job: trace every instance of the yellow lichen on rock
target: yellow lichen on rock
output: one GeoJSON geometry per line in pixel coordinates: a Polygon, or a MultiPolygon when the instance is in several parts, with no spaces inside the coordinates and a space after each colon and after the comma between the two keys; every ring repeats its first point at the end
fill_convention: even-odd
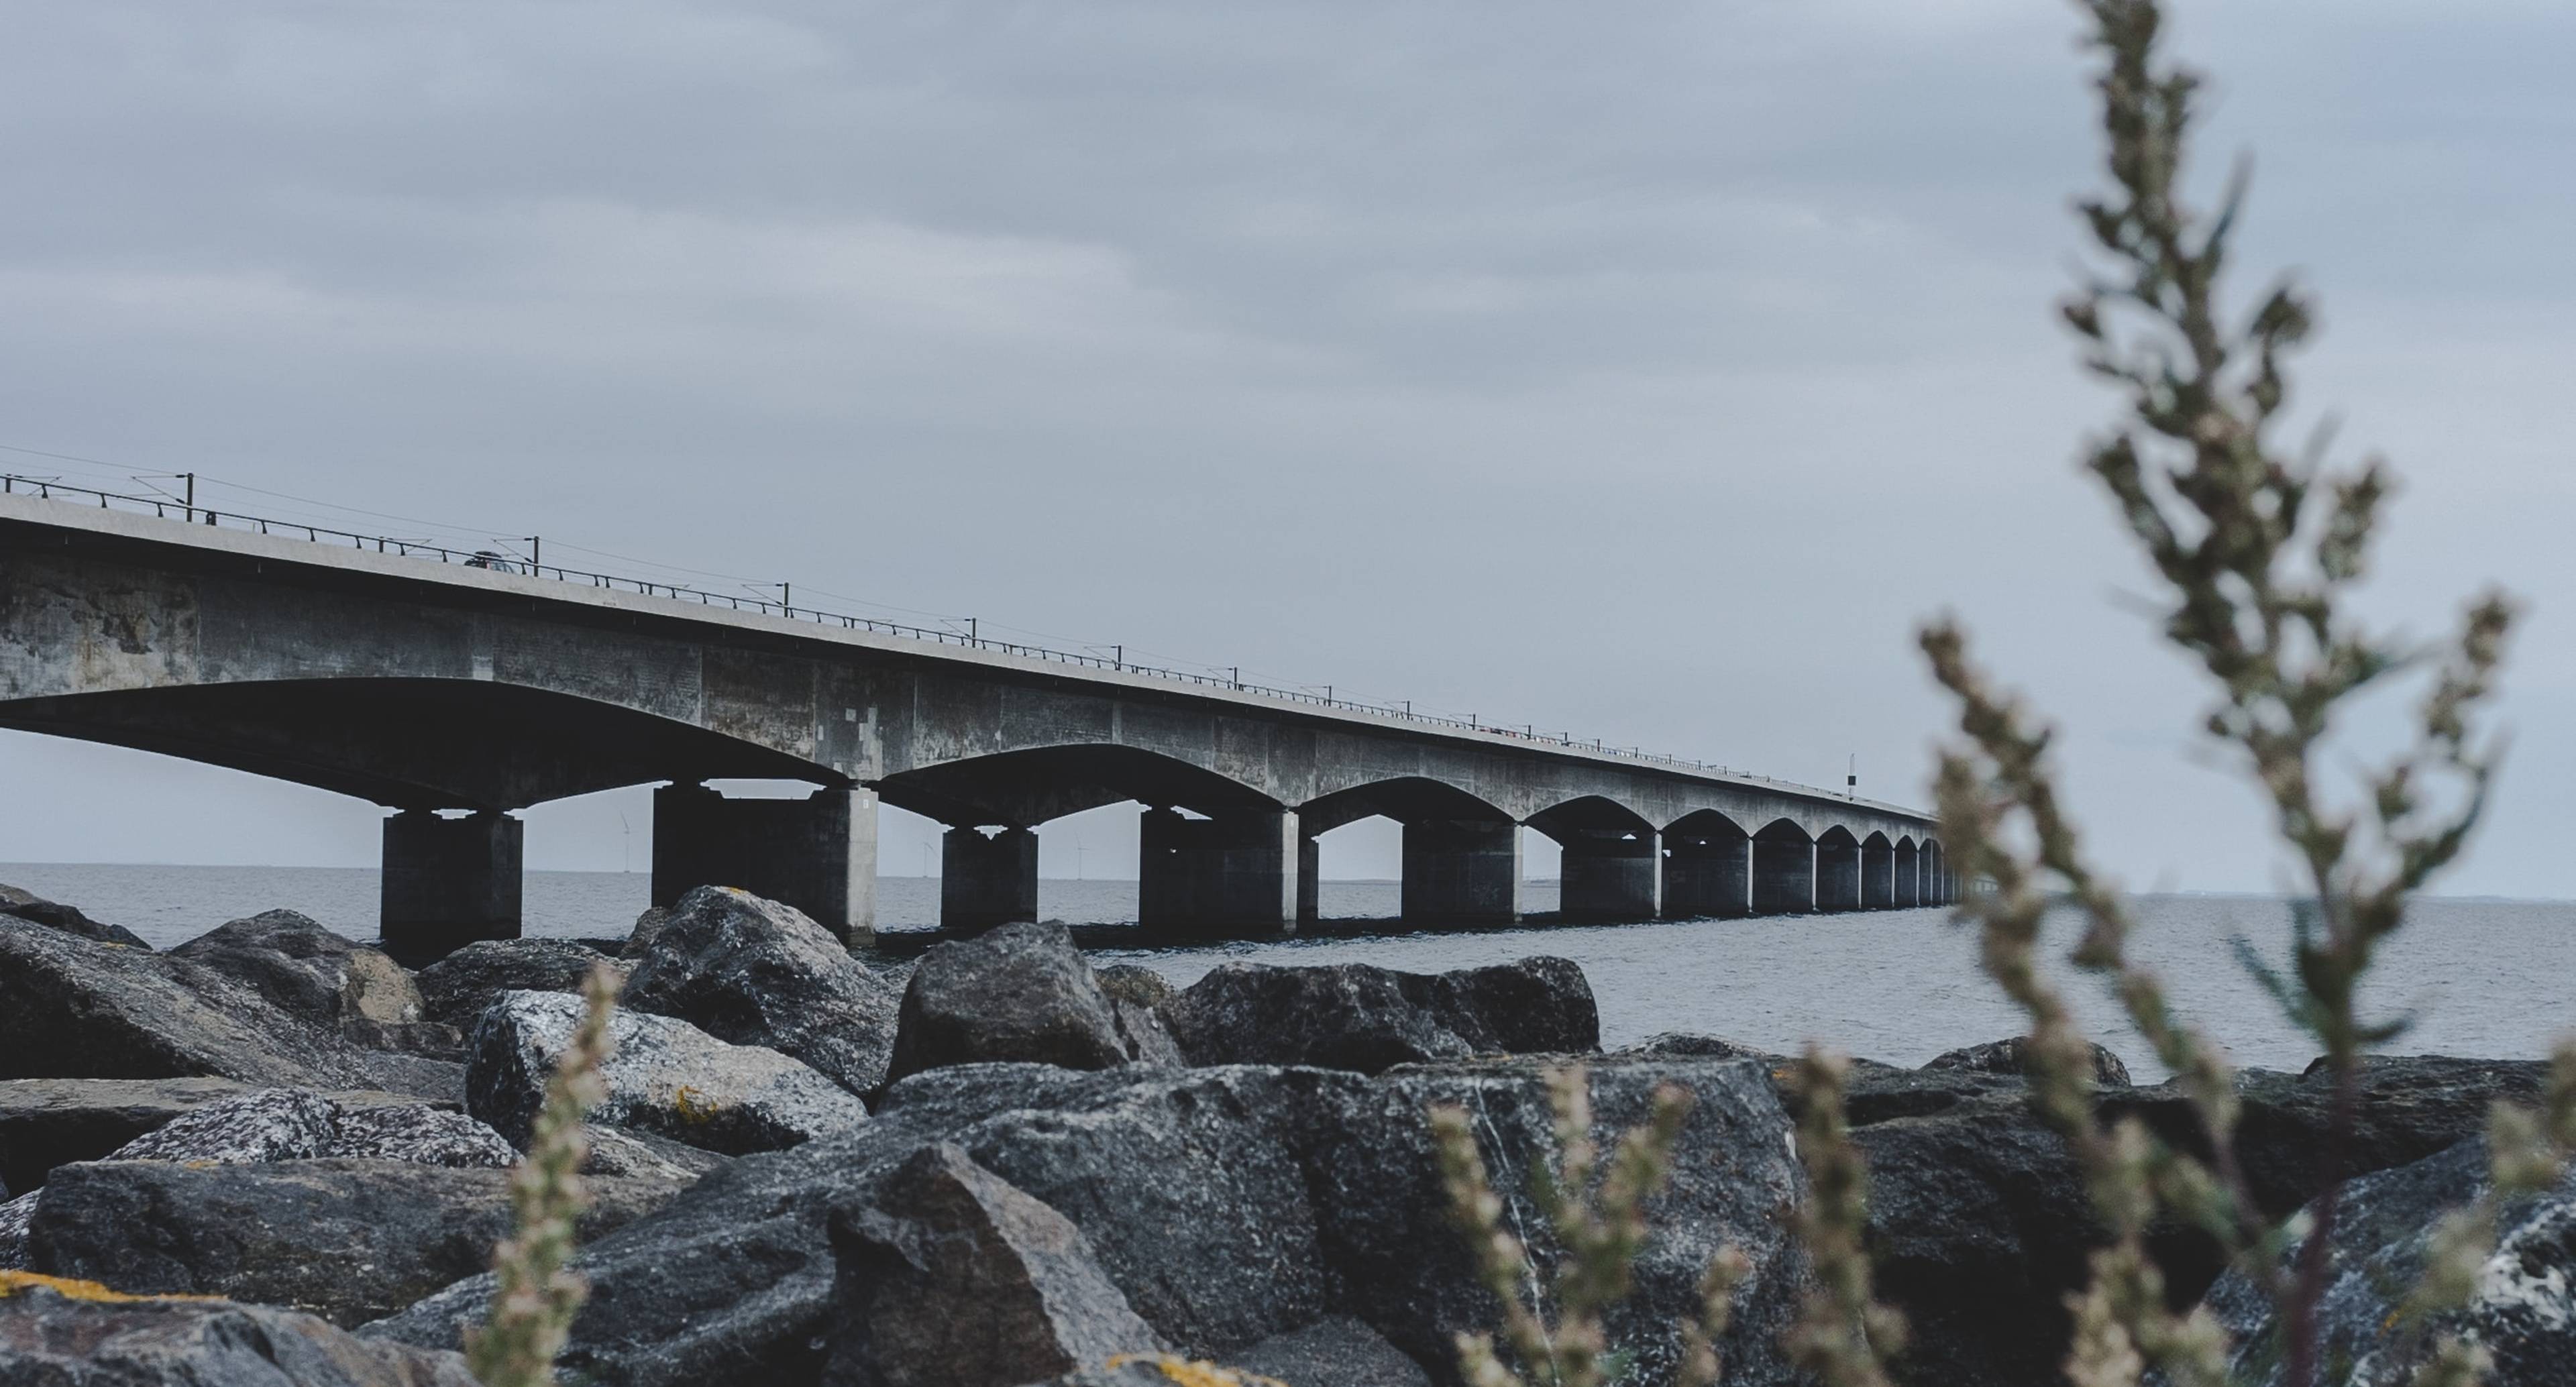
{"type": "Polygon", "coordinates": [[[1278,1379],[1222,1367],[1210,1361],[1192,1361],[1165,1354],[1130,1354],[1111,1357],[1105,1365],[1113,1369],[1131,1363],[1138,1363],[1153,1367],[1179,1387],[1291,1387],[1278,1379]]]}
{"type": "Polygon", "coordinates": [[[713,1120],[721,1110],[721,1104],[693,1086],[681,1085],[674,1094],[674,1107],[682,1120],[693,1125],[702,1125],[713,1120]]]}
{"type": "Polygon", "coordinates": [[[6,1298],[28,1289],[45,1289],[69,1299],[97,1303],[130,1303],[154,1301],[212,1301],[221,1297],[194,1295],[141,1295],[119,1292],[98,1282],[65,1278],[14,1270],[0,1269],[0,1298],[6,1298]]]}

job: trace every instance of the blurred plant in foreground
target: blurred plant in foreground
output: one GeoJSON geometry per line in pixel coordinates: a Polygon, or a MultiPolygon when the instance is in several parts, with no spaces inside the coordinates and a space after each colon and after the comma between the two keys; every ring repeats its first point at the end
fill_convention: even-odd
{"type": "MultiPolygon", "coordinates": [[[[1555,1162],[1532,1161],[1530,1196],[1558,1250],[1553,1276],[1542,1275],[1523,1240],[1505,1227],[1506,1204],[1492,1189],[1467,1108],[1453,1104],[1434,1105],[1429,1116],[1446,1188],[1482,1281],[1501,1304],[1503,1348],[1518,1367],[1507,1366],[1491,1334],[1461,1334],[1456,1338],[1462,1374],[1471,1387],[1597,1387],[1618,1377],[1619,1363],[1609,1349],[1603,1317],[1632,1292],[1632,1264],[1647,1235],[1644,1207],[1670,1177],[1673,1153],[1693,1097],[1676,1084],[1659,1085],[1648,1120],[1623,1134],[1602,1171],[1592,1129],[1588,1074],[1579,1065],[1552,1069],[1545,1074],[1557,1152],[1555,1162]]],[[[1749,1270],[1743,1254],[1729,1246],[1714,1256],[1701,1284],[1701,1315],[1684,1326],[1680,1387],[1712,1387],[1719,1379],[1716,1345],[1728,1325],[1734,1287],[1749,1270]]]]}
{"type": "MultiPolygon", "coordinates": [[[[2318,1039],[2334,1084],[2323,1168],[2338,1173],[2354,1120],[2362,1053],[2400,1034],[2404,1022],[2365,1019],[2355,999],[2379,946],[2402,926],[2408,897],[2460,853],[2482,810],[2500,748],[2471,727],[2489,700],[2513,606],[2496,593],[2476,600],[2449,641],[2434,647],[2371,631],[2350,610],[2392,478],[2376,458],[2348,471],[2325,465],[2321,440],[2291,454],[2272,437],[2289,389],[2283,360],[2311,331],[2309,302],[2290,286],[2274,287],[2241,323],[2231,323],[2218,289],[2247,180],[2240,166],[2212,216],[2190,209],[2178,189],[2200,78],[2157,55],[2162,15],[2154,0],[2083,0],[2104,65],[2097,79],[2113,189],[2080,207],[2107,267],[2063,307],[2094,372],[2126,394],[2128,417],[2092,448],[2087,462],[2160,577],[2165,640],[2191,655],[2216,688],[2204,725],[2259,785],[2302,876],[2286,974],[2239,942],[2239,953],[2294,1023],[2318,1039]],[[2358,793],[2335,794],[2322,770],[2333,720],[2359,696],[2407,673],[2425,679],[2407,748],[2359,774],[2358,793]]],[[[2229,1344],[2206,1310],[2173,1313],[2144,1240],[2149,1221],[2166,1212],[2210,1234],[2278,1310],[2288,1387],[2320,1381],[2319,1322],[2341,1181],[2329,1182],[2308,1219],[2273,1227],[2256,1209],[2234,1158],[2235,1092],[2227,1063],[2202,1032],[2173,1015],[2159,980],[2125,952],[2133,921],[2124,900],[2089,862],[2060,801],[2047,727],[1971,662],[1960,627],[1943,618],[1920,636],[1935,676],[1960,704],[1959,734],[1942,753],[1937,781],[1940,827],[1969,891],[1959,912],[1980,926],[1984,967],[2030,1018],[2033,1101],[2074,1149],[2109,1237],[2078,1297],[2068,1376],[2085,1387],[2135,1383],[2151,1367],[2179,1387],[2227,1381],[2229,1344]],[[2157,1140],[2138,1121],[2095,1122],[2088,1044],[2038,965],[2044,915],[2062,895],[2082,917],[2071,964],[2106,979],[2128,1018],[2190,1095],[2213,1153],[2201,1160],[2157,1140]]],[[[2464,1303],[2493,1236],[2495,1199],[2554,1182],[2576,1126],[2576,1052],[2561,1051],[2544,1115],[2499,1109],[2493,1121],[2494,1196],[2444,1224],[2432,1264],[2404,1312],[2422,1317],[2464,1303]]],[[[2443,1343],[2422,1381],[2471,1382],[2482,1366],[2473,1344],[2443,1343]]],[[[1876,1379],[1826,1373],[1837,1387],[1876,1379]]]]}
{"type": "Polygon", "coordinates": [[[526,1151],[510,1182],[515,1233],[496,1247],[492,1261],[497,1282],[487,1325],[467,1334],[468,1366],[483,1387],[552,1387],[554,1362],[588,1293],[587,1282],[565,1268],[574,1247],[575,1220],[591,1206],[591,1196],[579,1172],[591,1149],[582,1124],[586,1112],[606,1096],[601,1068],[611,1048],[609,1025],[619,984],[615,973],[603,964],[593,969],[582,986],[586,1010],[557,1066],[526,1151]]]}

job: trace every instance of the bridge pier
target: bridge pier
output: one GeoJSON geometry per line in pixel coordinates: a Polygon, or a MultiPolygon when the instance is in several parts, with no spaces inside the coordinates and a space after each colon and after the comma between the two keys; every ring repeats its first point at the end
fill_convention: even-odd
{"type": "Polygon", "coordinates": [[[1027,828],[1007,827],[989,839],[975,827],[952,827],[943,835],[940,928],[947,932],[976,933],[1002,924],[1038,920],[1039,842],[1036,834],[1027,828]]]}
{"type": "Polygon", "coordinates": [[[1297,919],[1301,928],[1320,919],[1320,846],[1317,838],[1300,832],[1298,848],[1298,896],[1297,919]]]}
{"type": "Polygon", "coordinates": [[[1562,839],[1560,914],[1573,917],[1642,921],[1660,918],[1663,893],[1660,835],[1650,829],[1641,833],[1604,829],[1574,831],[1562,839]]]}
{"type": "Polygon", "coordinates": [[[1848,833],[1831,829],[1817,840],[1815,852],[1816,868],[1816,909],[1821,912],[1846,912],[1861,909],[1861,846],[1848,833]]]}
{"type": "Polygon", "coordinates": [[[1898,908],[1918,907],[1924,903],[1921,866],[1922,857],[1920,846],[1909,837],[1897,846],[1893,855],[1893,904],[1898,908]]]}
{"type": "Polygon", "coordinates": [[[705,785],[673,784],[655,791],[651,899],[656,906],[673,905],[690,890],[703,885],[731,886],[792,906],[850,942],[861,942],[873,932],[878,795],[864,787],[825,788],[804,799],[732,799],[705,785]]]}
{"type": "Polygon", "coordinates": [[[434,811],[410,809],[384,819],[379,926],[386,952],[410,967],[430,962],[476,940],[517,938],[521,932],[524,822],[503,813],[485,811],[458,818],[441,818],[434,811]]]}
{"type": "Polygon", "coordinates": [[[1794,827],[1780,832],[1774,828],[1755,835],[1751,840],[1753,875],[1751,891],[1752,912],[1757,915],[1812,913],[1817,907],[1816,845],[1794,827]]]}
{"type": "Polygon", "coordinates": [[[1859,866],[1860,908],[1870,910],[1890,908],[1895,902],[1894,851],[1883,835],[1873,834],[1861,844],[1859,866]]]}
{"type": "Polygon", "coordinates": [[[1218,817],[1190,820],[1171,808],[1154,808],[1140,817],[1139,924],[1147,927],[1292,932],[1300,916],[1304,854],[1295,813],[1273,810],[1230,811],[1218,817]]]}
{"type": "Polygon", "coordinates": [[[1739,833],[1724,837],[1676,832],[1665,835],[1663,899],[1664,913],[1668,918],[1741,917],[1750,913],[1751,839],[1739,833]]]}
{"type": "Polygon", "coordinates": [[[1426,819],[1406,822],[1403,828],[1401,918],[1419,922],[1516,921],[1521,913],[1521,866],[1519,825],[1507,820],[1426,819]]]}

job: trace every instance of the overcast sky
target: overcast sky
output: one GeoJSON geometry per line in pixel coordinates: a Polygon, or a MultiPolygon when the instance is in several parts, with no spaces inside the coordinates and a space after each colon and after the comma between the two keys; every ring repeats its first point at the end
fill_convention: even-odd
{"type": "MultiPolygon", "coordinates": [[[[2068,207],[2095,155],[2072,11],[2050,0],[1708,0],[1695,4],[818,4],[5,0],[0,31],[0,444],[226,481],[398,517],[396,532],[547,536],[549,557],[633,556],[1025,632],[1666,749],[1825,785],[1856,755],[1865,793],[1918,804],[1943,713],[1909,641],[1927,613],[1957,608],[1993,665],[2060,717],[2075,798],[2103,854],[2134,886],[2265,890],[2283,881],[2252,799],[2191,742],[2199,694],[2117,593],[2149,586],[2072,460],[2115,403],[2081,377],[2050,309],[2081,247],[2068,207]]],[[[2576,15],[2562,0],[2197,0],[2179,5],[2182,47],[2217,74],[2210,155],[2259,154],[2244,264],[2296,267],[2325,305],[2296,399],[2406,476],[2374,597],[2383,615],[2430,631],[2490,578],[2530,600],[2506,701],[2517,745],[2490,828],[2449,891],[2576,896],[2576,388],[2576,103],[2565,80],[2576,15]]],[[[377,811],[359,801],[137,754],[0,732],[0,860],[372,864],[377,811]]],[[[630,790],[531,811],[530,865],[614,869],[650,798],[630,790]]],[[[1047,872],[1102,874],[1132,848],[1132,814],[1108,810],[1047,832],[1047,872]]],[[[1328,874],[1393,874],[1392,834],[1377,824],[1329,838],[1328,874]]],[[[889,810],[886,870],[916,872],[928,829],[889,810]]],[[[212,491],[245,509],[323,514],[301,500],[212,491]]],[[[11,453],[13,470],[86,477],[98,468],[11,453]]]]}

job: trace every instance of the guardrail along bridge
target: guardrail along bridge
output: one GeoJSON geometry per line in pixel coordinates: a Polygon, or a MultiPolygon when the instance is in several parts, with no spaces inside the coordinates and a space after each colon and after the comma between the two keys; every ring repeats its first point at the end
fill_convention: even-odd
{"type": "Polygon", "coordinates": [[[891,803],[945,822],[941,926],[969,930],[1036,915],[1038,826],[1069,813],[1131,800],[1142,802],[1141,922],[1222,931],[1291,931],[1316,908],[1316,835],[1375,814],[1403,825],[1401,913],[1411,921],[1511,920],[1521,914],[1521,825],[1561,843],[1563,916],[1627,919],[1855,910],[1946,903],[1957,889],[1930,819],[1919,812],[1702,764],[1343,700],[728,595],[11,477],[0,478],[0,726],[151,750],[329,789],[384,805],[382,929],[388,946],[414,959],[518,931],[523,823],[511,811],[566,796],[655,782],[652,899],[666,904],[700,883],[734,884],[792,904],[855,939],[873,927],[877,804],[891,803]],[[726,798],[705,781],[786,778],[820,786],[804,800],[726,798]]]}

